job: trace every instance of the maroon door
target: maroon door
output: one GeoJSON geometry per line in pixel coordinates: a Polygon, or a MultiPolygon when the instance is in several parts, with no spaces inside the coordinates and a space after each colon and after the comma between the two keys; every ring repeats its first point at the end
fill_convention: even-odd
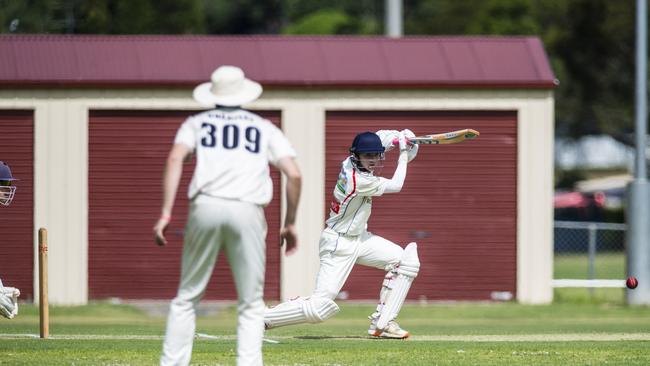
{"type": "MultiPolygon", "coordinates": [[[[387,194],[374,200],[368,230],[403,246],[412,241],[417,241],[421,267],[408,298],[438,300],[489,300],[493,291],[510,291],[514,296],[516,289],[516,223],[517,121],[516,112],[342,112],[328,113],[326,123],[326,208],[329,204],[340,166],[356,133],[369,130],[410,128],[417,135],[446,132],[466,128],[478,129],[481,135],[478,139],[452,145],[421,145],[418,156],[409,166],[403,190],[397,194],[387,194]]],[[[343,289],[351,299],[377,299],[384,272],[357,265],[343,289]]],[[[386,153],[386,163],[380,175],[391,179],[396,165],[397,151],[386,153]]]]}
{"type": "Polygon", "coordinates": [[[21,299],[28,300],[32,299],[33,289],[34,254],[33,201],[33,111],[22,111],[6,110],[0,112],[0,160],[8,164],[14,177],[20,180],[15,183],[16,189],[14,198],[10,206],[0,206],[0,270],[0,276],[5,286],[11,286],[21,289],[21,299]]]}
{"type": "MultiPolygon", "coordinates": [[[[194,162],[185,164],[173,214],[173,220],[167,233],[169,243],[165,248],[158,247],[153,243],[152,227],[159,216],[162,196],[161,182],[166,158],[178,128],[187,117],[196,112],[186,111],[94,111],[90,113],[89,144],[89,298],[94,299],[113,297],[129,299],[170,299],[175,296],[179,279],[183,232],[188,209],[187,190],[194,168],[194,162]]],[[[279,173],[272,168],[272,176],[274,184],[274,201],[265,209],[268,226],[265,299],[280,299],[280,254],[278,246],[280,215],[279,173]]],[[[237,296],[226,257],[221,253],[204,298],[236,300],[237,296]]],[[[262,112],[261,115],[279,125],[281,115],[277,112],[262,112]]]]}

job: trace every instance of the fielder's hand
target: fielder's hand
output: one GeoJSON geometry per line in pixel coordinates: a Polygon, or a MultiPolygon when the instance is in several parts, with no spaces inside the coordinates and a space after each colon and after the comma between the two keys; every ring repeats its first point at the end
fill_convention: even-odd
{"type": "Polygon", "coordinates": [[[0,284],[0,315],[6,318],[11,319],[15,317],[18,313],[18,308],[17,297],[20,296],[20,291],[17,289],[9,287],[3,288],[1,286],[1,281],[0,284]]]}
{"type": "Polygon", "coordinates": [[[168,227],[171,217],[162,216],[153,228],[154,235],[154,239],[157,245],[162,246],[166,245],[167,241],[164,234],[168,227]]]}
{"type": "Polygon", "coordinates": [[[281,239],[280,246],[282,246],[286,240],[285,254],[289,256],[293,254],[297,249],[298,244],[297,233],[294,225],[287,225],[280,230],[280,237],[281,239]]]}
{"type": "Polygon", "coordinates": [[[12,319],[13,317],[12,313],[14,308],[12,303],[10,299],[6,296],[4,294],[0,294],[0,315],[8,319],[12,319]]]}

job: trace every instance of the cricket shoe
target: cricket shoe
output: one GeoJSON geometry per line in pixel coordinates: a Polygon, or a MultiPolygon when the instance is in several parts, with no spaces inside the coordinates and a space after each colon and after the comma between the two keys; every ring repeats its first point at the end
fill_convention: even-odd
{"type": "Polygon", "coordinates": [[[393,321],[389,321],[387,325],[384,329],[377,329],[375,322],[372,322],[368,330],[368,334],[374,337],[381,338],[401,339],[405,339],[409,337],[409,332],[403,329],[399,326],[397,322],[393,321]]]}

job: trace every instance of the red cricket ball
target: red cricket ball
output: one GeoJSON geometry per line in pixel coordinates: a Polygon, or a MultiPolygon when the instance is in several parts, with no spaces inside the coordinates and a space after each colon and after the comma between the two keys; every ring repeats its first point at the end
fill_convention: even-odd
{"type": "Polygon", "coordinates": [[[626,281],[626,286],[630,289],[635,289],[638,285],[638,281],[635,277],[631,276],[632,277],[628,277],[626,281]]]}

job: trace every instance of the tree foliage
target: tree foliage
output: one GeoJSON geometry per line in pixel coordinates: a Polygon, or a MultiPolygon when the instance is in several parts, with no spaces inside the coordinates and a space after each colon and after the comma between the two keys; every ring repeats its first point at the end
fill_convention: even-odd
{"type": "MultiPolygon", "coordinates": [[[[553,69],[561,84],[556,89],[556,130],[559,135],[576,137],[587,134],[606,133],[619,137],[633,128],[635,2],[630,0],[404,0],[404,34],[409,35],[537,35],[542,39],[553,69]]],[[[264,0],[0,0],[0,33],[147,34],[348,34],[383,35],[384,0],[264,0]]]]}
{"type": "Polygon", "coordinates": [[[126,0],[0,0],[0,11],[1,33],[59,33],[82,34],[199,34],[205,32],[205,25],[202,2],[198,0],[140,0],[136,1],[126,0]]]}

